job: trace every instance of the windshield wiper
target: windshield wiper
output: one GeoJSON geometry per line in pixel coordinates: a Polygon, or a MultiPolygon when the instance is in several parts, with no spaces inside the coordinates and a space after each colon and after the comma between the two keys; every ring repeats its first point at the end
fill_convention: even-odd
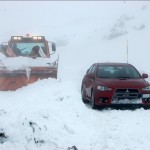
{"type": "Polygon", "coordinates": [[[27,47],[20,49],[21,51],[27,49],[27,47]]]}
{"type": "Polygon", "coordinates": [[[126,76],[120,76],[115,78],[124,78],[124,79],[128,78],[132,78],[134,77],[126,76]]]}
{"type": "Polygon", "coordinates": [[[97,77],[100,78],[112,78],[110,77],[97,77]]]}

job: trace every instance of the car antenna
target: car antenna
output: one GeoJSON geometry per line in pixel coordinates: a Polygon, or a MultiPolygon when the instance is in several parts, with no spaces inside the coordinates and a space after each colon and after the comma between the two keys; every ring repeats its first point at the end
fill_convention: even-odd
{"type": "Polygon", "coordinates": [[[126,50],[127,54],[127,64],[128,62],[128,38],[127,41],[127,52],[126,50]]]}

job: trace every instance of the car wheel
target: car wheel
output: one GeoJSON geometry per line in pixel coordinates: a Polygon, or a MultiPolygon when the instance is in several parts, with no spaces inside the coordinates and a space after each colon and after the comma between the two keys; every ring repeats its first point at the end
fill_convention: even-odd
{"type": "Polygon", "coordinates": [[[150,109],[150,106],[144,106],[142,107],[146,110],[150,109]]]}
{"type": "Polygon", "coordinates": [[[82,86],[81,93],[83,103],[88,103],[89,102],[85,97],[85,92],[82,86]]]}
{"type": "Polygon", "coordinates": [[[96,109],[97,108],[95,104],[95,100],[94,91],[92,91],[91,96],[91,103],[92,109],[96,109]]]}

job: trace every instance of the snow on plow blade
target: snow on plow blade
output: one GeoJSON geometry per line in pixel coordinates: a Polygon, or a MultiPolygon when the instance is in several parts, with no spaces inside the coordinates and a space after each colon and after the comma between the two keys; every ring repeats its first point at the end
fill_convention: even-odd
{"type": "Polygon", "coordinates": [[[0,70],[0,91],[13,91],[17,90],[17,89],[27,85],[35,82],[40,79],[46,79],[50,77],[50,78],[54,78],[57,79],[57,68],[51,67],[32,67],[26,70],[16,70],[12,71],[6,70],[0,70]]]}

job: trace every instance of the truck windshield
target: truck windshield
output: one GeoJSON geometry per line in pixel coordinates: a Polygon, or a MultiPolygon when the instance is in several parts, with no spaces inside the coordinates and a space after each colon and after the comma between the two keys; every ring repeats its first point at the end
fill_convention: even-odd
{"type": "Polygon", "coordinates": [[[39,46],[43,49],[44,53],[46,53],[45,44],[45,43],[40,42],[42,43],[26,43],[22,42],[20,43],[12,43],[12,48],[15,52],[16,50],[21,52],[19,53],[23,55],[27,55],[31,54],[32,48],[35,46],[39,46]]]}
{"type": "Polygon", "coordinates": [[[139,73],[134,67],[130,66],[100,66],[98,67],[97,76],[99,78],[140,78],[141,76],[139,73]]]}

